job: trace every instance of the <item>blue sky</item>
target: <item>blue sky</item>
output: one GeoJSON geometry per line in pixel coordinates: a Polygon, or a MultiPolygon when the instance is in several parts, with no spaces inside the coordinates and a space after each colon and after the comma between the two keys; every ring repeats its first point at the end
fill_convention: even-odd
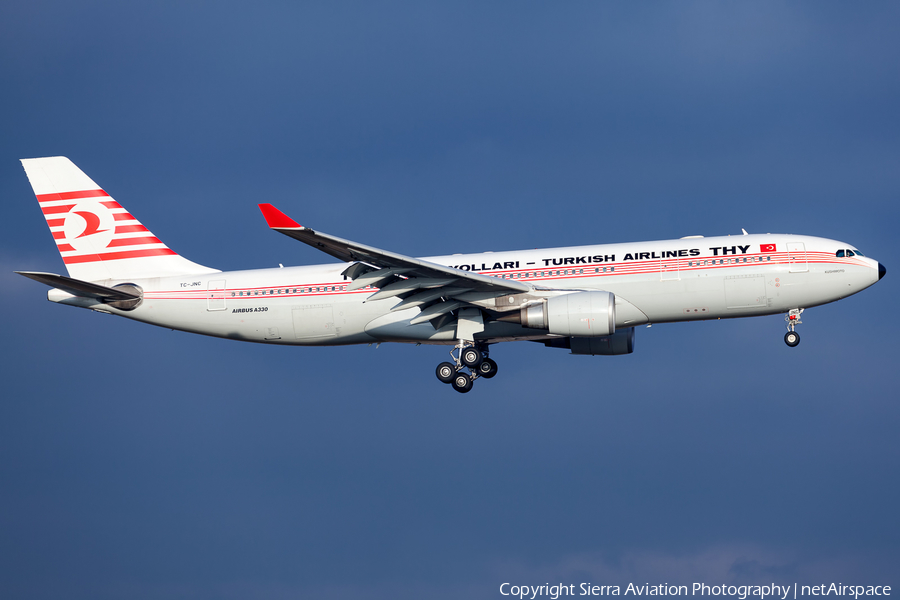
{"type": "Polygon", "coordinates": [[[496,598],[500,583],[831,582],[900,585],[897,331],[894,276],[900,191],[900,9],[893,3],[417,3],[37,2],[0,6],[0,194],[9,210],[0,223],[3,399],[0,403],[0,596],[23,598],[496,598]],[[579,357],[533,344],[501,345],[492,351],[501,373],[463,397],[437,382],[432,371],[446,350],[426,347],[271,348],[174,332],[45,302],[46,287],[12,274],[12,270],[64,271],[18,158],[66,154],[176,251],[199,263],[225,270],[325,262],[330,258],[267,229],[255,204],[270,201],[306,226],[413,256],[754,232],[802,232],[847,241],[887,265],[888,277],[856,297],[805,312],[800,347],[786,348],[781,317],[640,328],[634,354],[621,357],[579,357]]]}

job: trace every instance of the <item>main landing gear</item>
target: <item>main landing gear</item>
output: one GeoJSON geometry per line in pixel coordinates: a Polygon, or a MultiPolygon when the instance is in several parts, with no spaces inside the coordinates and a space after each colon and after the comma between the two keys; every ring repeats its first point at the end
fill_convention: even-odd
{"type": "Polygon", "coordinates": [[[790,347],[796,347],[800,342],[800,336],[795,330],[795,326],[801,324],[800,315],[804,311],[803,307],[798,309],[791,309],[785,317],[787,324],[788,331],[784,337],[785,343],[790,347]]]}
{"type": "Polygon", "coordinates": [[[455,362],[443,362],[438,365],[436,371],[437,378],[444,383],[451,384],[454,389],[461,393],[466,393],[472,389],[474,380],[480,377],[488,379],[495,376],[498,368],[497,363],[488,357],[488,346],[483,344],[464,346],[462,342],[449,353],[455,362]],[[468,369],[468,373],[463,369],[468,369]]]}

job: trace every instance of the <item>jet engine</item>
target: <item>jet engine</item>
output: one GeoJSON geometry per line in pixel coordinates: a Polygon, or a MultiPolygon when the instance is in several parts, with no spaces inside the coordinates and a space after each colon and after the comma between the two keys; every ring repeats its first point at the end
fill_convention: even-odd
{"type": "Polygon", "coordinates": [[[556,296],[521,308],[519,316],[521,324],[525,327],[535,329],[544,329],[553,334],[582,337],[591,337],[606,336],[615,333],[615,298],[613,293],[602,291],[582,291],[556,296]]]}

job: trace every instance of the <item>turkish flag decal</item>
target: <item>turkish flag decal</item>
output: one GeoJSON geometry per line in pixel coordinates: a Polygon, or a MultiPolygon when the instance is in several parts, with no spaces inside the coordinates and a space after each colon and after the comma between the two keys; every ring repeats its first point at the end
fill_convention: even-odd
{"type": "Polygon", "coordinates": [[[774,244],[764,244],[760,245],[760,252],[764,253],[771,252],[776,252],[776,245],[774,244]]]}

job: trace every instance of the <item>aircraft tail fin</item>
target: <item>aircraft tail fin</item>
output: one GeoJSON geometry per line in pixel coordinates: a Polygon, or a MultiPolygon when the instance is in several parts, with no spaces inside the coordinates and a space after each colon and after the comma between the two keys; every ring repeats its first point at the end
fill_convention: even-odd
{"type": "Polygon", "coordinates": [[[21,160],[70,277],[85,281],[122,280],[190,274],[214,273],[218,271],[192,262],[177,254],[157,238],[142,224],[66,157],[47,157],[21,160]]]}

